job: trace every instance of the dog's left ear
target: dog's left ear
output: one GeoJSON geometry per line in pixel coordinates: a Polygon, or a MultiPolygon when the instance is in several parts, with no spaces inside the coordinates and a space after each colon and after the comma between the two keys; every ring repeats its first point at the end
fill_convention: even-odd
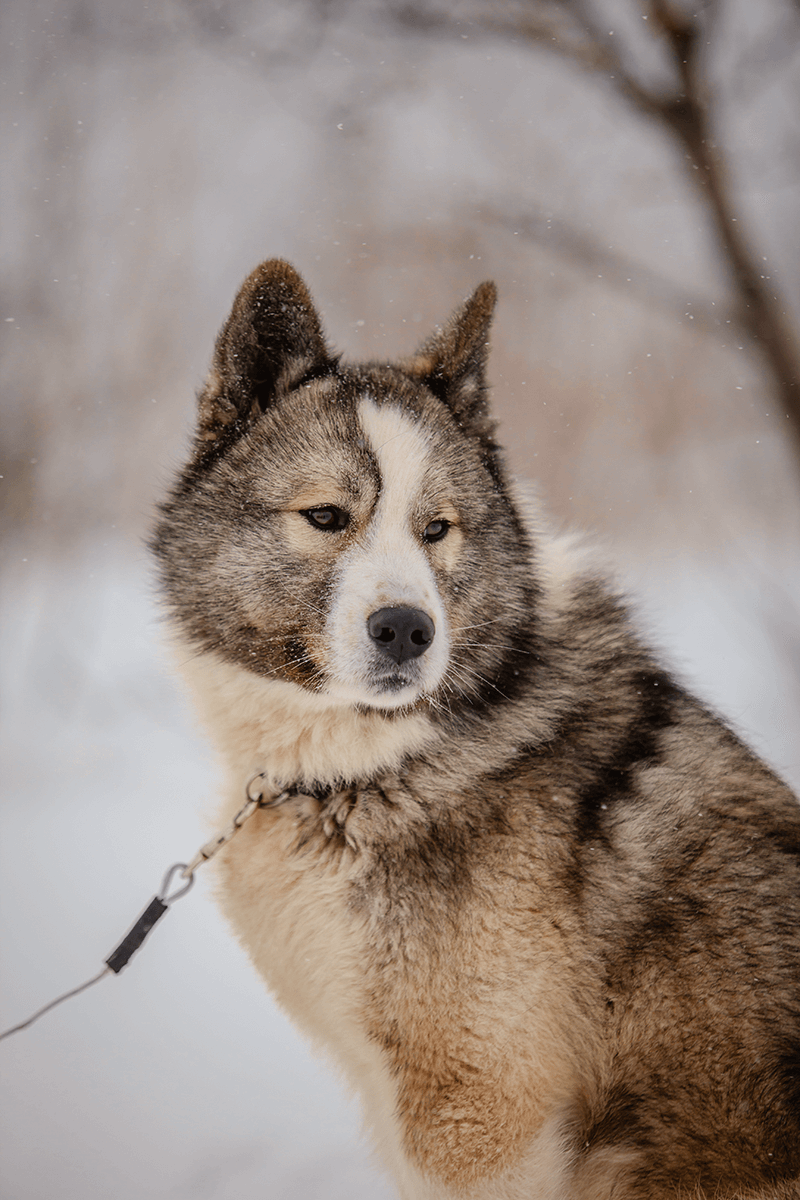
{"type": "Polygon", "coordinates": [[[403,369],[425,385],[449,406],[459,420],[476,428],[478,432],[489,434],[492,427],[487,415],[486,396],[487,386],[485,373],[489,346],[488,337],[498,293],[493,282],[487,281],[478,286],[472,295],[454,312],[445,326],[437,330],[418,350],[415,355],[403,362],[403,369]]]}
{"type": "Polygon", "coordinates": [[[263,263],[250,274],[239,291],[230,314],[217,337],[211,371],[199,399],[198,439],[202,443],[215,442],[223,432],[241,434],[278,398],[306,379],[332,371],[337,363],[325,343],[319,319],[306,285],[293,267],[283,260],[273,259],[263,263]]]}

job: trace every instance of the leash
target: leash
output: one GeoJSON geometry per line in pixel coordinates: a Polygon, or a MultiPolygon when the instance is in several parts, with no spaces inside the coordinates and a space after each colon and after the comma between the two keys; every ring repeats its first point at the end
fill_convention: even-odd
{"type": "Polygon", "coordinates": [[[128,932],[105,960],[105,965],[99,974],[48,1003],[24,1021],[0,1033],[0,1040],[29,1027],[42,1016],[63,1002],[84,991],[109,974],[119,974],[143,943],[156,924],[176,900],[186,895],[193,885],[195,873],[199,866],[213,858],[223,846],[229,843],[258,809],[274,808],[284,803],[297,793],[295,788],[285,790],[271,798],[265,798],[263,791],[253,792],[256,781],[266,778],[260,773],[251,778],[246,787],[246,802],[229,823],[217,836],[202,846],[188,864],[174,863],[165,874],[160,888],[128,932]],[[170,893],[177,871],[184,884],[170,893]]]}

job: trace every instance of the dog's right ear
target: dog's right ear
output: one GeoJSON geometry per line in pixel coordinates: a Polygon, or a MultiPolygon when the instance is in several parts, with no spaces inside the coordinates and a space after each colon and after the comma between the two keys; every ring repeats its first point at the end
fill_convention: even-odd
{"type": "Polygon", "coordinates": [[[199,398],[198,440],[209,444],[234,429],[241,433],[283,393],[311,376],[324,375],[335,368],[335,360],[325,343],[319,319],[306,285],[291,265],[279,258],[263,263],[248,276],[237,295],[230,315],[218,335],[211,370],[199,398]]]}
{"type": "Polygon", "coordinates": [[[491,435],[494,425],[487,413],[487,385],[485,376],[489,333],[498,292],[492,282],[486,280],[454,312],[445,326],[438,329],[417,351],[415,355],[404,361],[403,368],[415,378],[421,381],[453,410],[460,423],[469,425],[477,432],[487,437],[491,435]]]}

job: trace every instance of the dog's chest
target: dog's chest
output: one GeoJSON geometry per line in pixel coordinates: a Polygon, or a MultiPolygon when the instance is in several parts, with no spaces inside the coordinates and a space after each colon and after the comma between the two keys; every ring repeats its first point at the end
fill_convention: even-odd
{"type": "Polygon", "coordinates": [[[257,813],[226,850],[220,869],[222,907],[258,969],[281,1004],[313,1037],[329,1042],[344,1025],[358,1018],[359,980],[363,977],[365,953],[363,934],[349,902],[357,858],[341,837],[326,835],[320,806],[311,798],[297,798],[275,812],[257,813]]]}
{"type": "MultiPolygon", "coordinates": [[[[338,1062],[362,1097],[365,1114],[395,1171],[449,1175],[441,1154],[441,1128],[448,1128],[466,1172],[501,1169],[538,1140],[562,1103],[573,1084],[574,1065],[564,1050],[560,1014],[568,1011],[567,980],[554,978],[546,929],[530,937],[531,906],[498,881],[497,859],[486,859],[485,840],[434,822],[427,806],[403,786],[367,789],[321,804],[310,798],[255,815],[222,854],[220,901],[235,930],[278,1001],[312,1039],[338,1062]]],[[[548,1148],[545,1178],[561,1169],[548,1148]]],[[[432,1189],[430,1199],[451,1193],[432,1189]]]]}
{"type": "Polygon", "coordinates": [[[355,901],[365,861],[330,824],[331,814],[310,801],[304,806],[297,801],[283,811],[258,813],[221,855],[219,900],[237,935],[278,1002],[311,1039],[343,1069],[353,1087],[361,1094],[366,1121],[374,1130],[393,1170],[403,1159],[402,1134],[396,1120],[397,1090],[390,1065],[369,1017],[374,1000],[376,947],[371,941],[369,915],[355,901]]]}
{"type": "Polygon", "coordinates": [[[463,853],[454,854],[454,842],[418,831],[426,818],[422,804],[406,789],[365,788],[320,800],[297,795],[279,809],[257,813],[222,854],[220,901],[238,936],[277,999],[305,1030],[347,1064],[358,1041],[382,1042],[384,1019],[412,993],[417,1007],[426,1005],[433,966],[444,953],[464,960],[466,932],[452,916],[466,904],[463,853]]]}

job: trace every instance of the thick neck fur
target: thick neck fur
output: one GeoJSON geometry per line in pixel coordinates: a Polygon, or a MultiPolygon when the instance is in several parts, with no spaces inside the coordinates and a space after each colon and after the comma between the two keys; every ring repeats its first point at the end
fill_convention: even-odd
{"type": "Polygon", "coordinates": [[[494,704],[454,715],[444,706],[386,713],[337,702],[287,681],[267,679],[192,645],[178,629],[172,637],[179,667],[192,692],[202,720],[219,751],[231,783],[240,786],[255,773],[264,773],[276,791],[291,785],[334,788],[341,784],[374,782],[384,776],[402,774],[412,763],[429,766],[441,778],[457,784],[503,770],[523,746],[540,746],[552,740],[566,715],[586,702],[584,670],[573,677],[572,660],[576,650],[585,655],[586,647],[571,647],[564,635],[579,597],[589,589],[601,609],[595,620],[598,654],[602,655],[602,624],[610,619],[621,619],[610,589],[598,582],[575,540],[544,538],[537,551],[538,610],[535,614],[542,654],[528,665],[518,694],[506,703],[501,695],[494,704]],[[459,738],[457,762],[449,752],[455,732],[472,736],[459,738]]]}
{"type": "Polygon", "coordinates": [[[197,652],[176,636],[180,667],[192,691],[202,719],[221,752],[225,766],[241,783],[257,772],[264,773],[277,790],[292,784],[330,787],[345,781],[365,780],[399,769],[404,760],[437,742],[436,732],[423,712],[403,715],[360,710],[352,705],[338,704],[289,682],[263,678],[207,652],[197,652]]]}

